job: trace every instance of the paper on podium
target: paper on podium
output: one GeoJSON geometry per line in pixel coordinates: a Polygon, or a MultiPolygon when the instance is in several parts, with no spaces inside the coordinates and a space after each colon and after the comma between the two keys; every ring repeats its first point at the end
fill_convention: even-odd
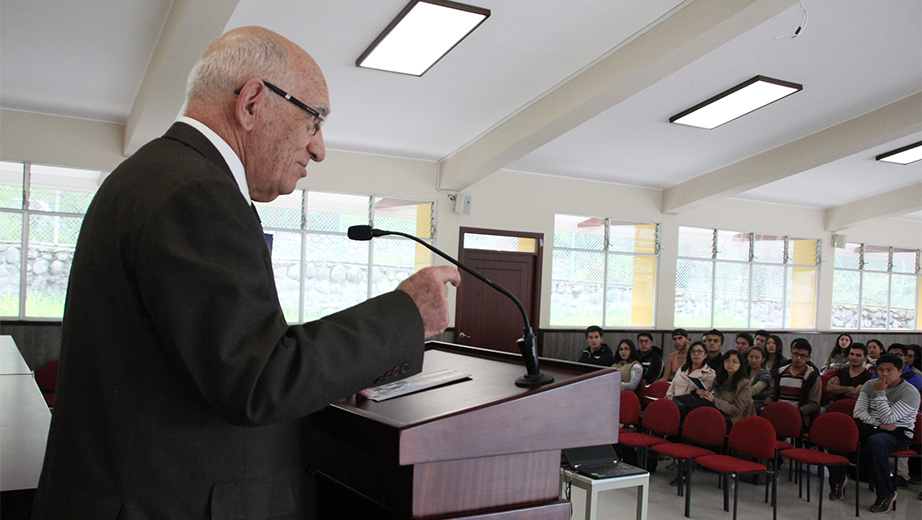
{"type": "Polygon", "coordinates": [[[452,369],[444,369],[431,372],[418,374],[402,380],[370,388],[366,390],[368,398],[377,402],[408,394],[425,390],[453,382],[472,378],[470,374],[463,373],[452,369]]]}

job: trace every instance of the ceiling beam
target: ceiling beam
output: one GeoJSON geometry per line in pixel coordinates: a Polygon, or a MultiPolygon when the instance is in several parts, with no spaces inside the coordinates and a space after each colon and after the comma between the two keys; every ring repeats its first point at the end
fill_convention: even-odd
{"type": "Polygon", "coordinates": [[[835,232],[874,220],[895,217],[922,210],[922,183],[856,201],[840,206],[827,209],[825,213],[825,227],[827,231],[835,232]]]}
{"type": "Polygon", "coordinates": [[[663,193],[663,212],[675,214],[700,206],[708,202],[733,196],[782,179],[918,132],[922,129],[922,93],[917,93],[873,111],[746,159],[699,176],[666,189],[663,193]]]}
{"type": "Polygon", "coordinates": [[[481,136],[439,162],[440,187],[454,191],[462,190],[656,83],[796,4],[798,0],[695,0],[655,23],[518,112],[512,115],[481,136]]]}
{"type": "Polygon", "coordinates": [[[126,122],[123,151],[126,156],[132,154],[141,146],[152,139],[160,136],[178,116],[184,103],[186,80],[190,70],[206,46],[222,34],[239,0],[174,0],[169,14],[126,122]]]}

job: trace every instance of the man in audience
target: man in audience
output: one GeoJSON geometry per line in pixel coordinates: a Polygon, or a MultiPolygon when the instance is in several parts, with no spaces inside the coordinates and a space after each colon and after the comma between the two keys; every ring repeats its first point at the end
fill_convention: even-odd
{"type": "Polygon", "coordinates": [[[603,331],[601,327],[593,325],[587,328],[585,332],[587,343],[587,347],[581,351],[581,355],[577,362],[609,367],[615,363],[614,354],[608,345],[603,342],[603,331]]]}
{"type": "Polygon", "coordinates": [[[736,349],[741,353],[742,359],[746,359],[750,350],[753,346],[754,341],[753,336],[747,333],[744,332],[737,334],[736,343],[736,349]]]}
{"type": "MultiPolygon", "coordinates": [[[[897,495],[890,473],[889,452],[906,449],[912,441],[915,419],[920,403],[920,393],[900,377],[904,364],[902,358],[888,354],[880,357],[877,364],[877,379],[870,380],[862,386],[854,411],[854,418],[859,428],[861,444],[866,447],[871,476],[878,497],[869,510],[876,513],[888,513],[897,495]]],[[[841,500],[847,480],[845,466],[830,466],[829,470],[830,500],[841,500]]]]}
{"type": "Polygon", "coordinates": [[[688,333],[685,329],[680,328],[673,330],[672,339],[675,350],[664,364],[663,375],[659,380],[670,382],[674,376],[685,363],[687,359],[688,349],[690,342],[690,338],[688,333]]]}
{"type": "MultiPolygon", "coordinates": [[[[901,368],[901,378],[903,379],[918,390],[922,391],[922,376],[919,375],[913,372],[911,367],[905,364],[905,357],[908,349],[904,344],[894,343],[888,349],[887,354],[896,357],[904,361],[901,368]]],[[[876,379],[878,375],[874,374],[870,379],[876,379]]]]}
{"type": "Polygon", "coordinates": [[[637,335],[638,353],[643,369],[643,379],[645,384],[649,385],[656,381],[661,376],[663,368],[662,350],[654,344],[653,335],[648,332],[642,332],[637,335]]]}
{"type": "Polygon", "coordinates": [[[723,357],[721,353],[723,346],[724,334],[714,328],[706,333],[705,338],[707,354],[707,358],[706,363],[716,370],[722,368],[723,364],[723,357]]]}
{"type": "Polygon", "coordinates": [[[791,361],[781,366],[775,374],[766,404],[779,401],[791,403],[798,408],[802,416],[802,425],[805,430],[809,428],[813,415],[819,411],[822,388],[819,371],[813,365],[809,363],[812,356],[812,347],[808,341],[801,339],[792,344],[791,361]]]}
{"type": "Polygon", "coordinates": [[[871,372],[866,368],[867,352],[867,347],[860,343],[852,343],[849,348],[848,365],[836,370],[826,384],[826,390],[831,396],[832,400],[847,398],[856,400],[863,384],[871,378],[871,372]]]}
{"type": "Polygon", "coordinates": [[[754,338],[754,345],[761,348],[765,351],[765,345],[770,335],[766,330],[760,330],[755,333],[754,338]]]}

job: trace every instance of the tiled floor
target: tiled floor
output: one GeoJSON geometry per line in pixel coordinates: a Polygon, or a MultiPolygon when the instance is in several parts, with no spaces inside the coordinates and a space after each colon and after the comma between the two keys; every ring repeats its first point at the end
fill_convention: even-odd
{"type": "MultiPolygon", "coordinates": [[[[730,512],[723,511],[723,491],[716,486],[717,478],[716,474],[700,471],[694,473],[692,480],[691,519],[732,519],[733,489],[730,490],[730,512]]],[[[675,475],[674,470],[665,470],[662,463],[655,474],[651,475],[648,520],[675,519],[684,518],[684,497],[677,496],[675,487],[668,485],[675,475]]],[[[798,485],[787,480],[787,471],[785,468],[779,479],[778,492],[778,520],[813,520],[817,515],[816,475],[811,478],[811,503],[798,497],[798,485]]],[[[897,511],[886,514],[871,513],[868,509],[875,499],[875,494],[862,482],[860,492],[860,518],[872,519],[922,520],[922,503],[919,499],[920,485],[913,485],[898,490],[897,511]]],[[[633,520],[635,516],[636,488],[603,492],[598,505],[598,520],[619,519],[633,520]]],[[[764,487],[746,483],[740,483],[738,520],[772,520],[772,509],[769,504],[764,503],[764,487]]],[[[854,518],[854,484],[850,479],[843,501],[832,502],[828,500],[828,486],[824,487],[823,518],[829,520],[854,518]]],[[[585,499],[583,490],[572,487],[573,519],[583,520],[585,499]]]]}

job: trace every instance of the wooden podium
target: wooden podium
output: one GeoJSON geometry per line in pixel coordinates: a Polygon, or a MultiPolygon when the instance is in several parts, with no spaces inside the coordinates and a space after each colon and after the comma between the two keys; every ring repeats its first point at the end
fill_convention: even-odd
{"type": "Polygon", "coordinates": [[[319,520],[404,519],[565,520],[570,518],[570,503],[558,500],[561,448],[617,443],[621,374],[615,370],[568,362],[542,359],[541,371],[555,376],[554,383],[533,389],[516,388],[514,380],[526,372],[520,356],[441,342],[428,342],[424,360],[423,373],[448,368],[471,374],[472,379],[380,402],[351,398],[334,404],[314,416],[314,446],[316,450],[317,488],[317,516],[319,520]]]}

